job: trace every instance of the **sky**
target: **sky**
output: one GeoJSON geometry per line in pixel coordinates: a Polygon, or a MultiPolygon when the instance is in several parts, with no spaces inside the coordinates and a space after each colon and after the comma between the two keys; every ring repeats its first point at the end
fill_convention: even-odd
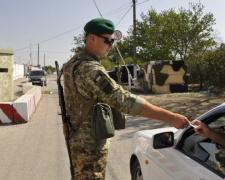
{"type": "MultiPolygon", "coordinates": [[[[99,11],[104,18],[112,20],[116,26],[116,30],[120,30],[124,36],[129,28],[133,25],[133,13],[132,0],[37,0],[0,0],[0,48],[8,48],[14,50],[14,62],[26,64],[30,62],[34,65],[38,65],[38,43],[39,45],[39,62],[40,66],[47,65],[55,66],[55,61],[58,61],[60,66],[69,60],[73,55],[71,49],[75,47],[73,39],[80,34],[82,34],[84,25],[93,18],[99,18],[100,16],[99,11]]],[[[204,5],[204,13],[213,13],[217,25],[213,26],[217,37],[221,42],[225,42],[225,23],[224,19],[225,15],[225,0],[136,0],[136,19],[141,20],[140,14],[143,13],[145,14],[152,8],[159,12],[173,8],[178,12],[181,7],[188,9],[190,3],[200,3],[204,5]]]]}

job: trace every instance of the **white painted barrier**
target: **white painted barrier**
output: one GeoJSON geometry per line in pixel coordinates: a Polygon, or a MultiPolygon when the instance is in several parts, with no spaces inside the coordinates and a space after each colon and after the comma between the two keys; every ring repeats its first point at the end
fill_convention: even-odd
{"type": "MultiPolygon", "coordinates": [[[[23,117],[24,121],[27,122],[28,122],[32,114],[35,109],[34,100],[34,95],[24,95],[22,96],[15,101],[14,100],[13,106],[21,117],[23,117]]],[[[17,120],[15,117],[14,122],[17,122],[17,120]]]]}
{"type": "Polygon", "coordinates": [[[26,83],[22,84],[22,93],[24,94],[28,92],[28,91],[34,87],[31,82],[30,83],[26,83]]]}
{"type": "Polygon", "coordinates": [[[35,105],[36,107],[41,99],[42,95],[42,87],[38,86],[34,86],[33,88],[28,91],[27,91],[26,95],[31,95],[29,94],[34,95],[35,95],[34,98],[35,105]]]}
{"type": "Polygon", "coordinates": [[[17,111],[23,117],[26,122],[28,122],[31,116],[35,110],[40,100],[42,95],[41,90],[42,92],[41,87],[37,86],[34,86],[33,88],[28,91],[22,96],[15,101],[14,100],[13,106],[17,111]]]}
{"type": "Polygon", "coordinates": [[[42,96],[42,88],[38,86],[34,86],[29,90],[22,96],[15,101],[13,102],[0,102],[0,124],[4,123],[21,122],[28,122],[34,112],[40,101],[42,96]]]}

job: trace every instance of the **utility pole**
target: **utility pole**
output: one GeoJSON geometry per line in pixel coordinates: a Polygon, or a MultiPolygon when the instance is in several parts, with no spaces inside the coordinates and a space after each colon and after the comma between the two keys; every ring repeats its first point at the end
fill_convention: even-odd
{"type": "Polygon", "coordinates": [[[136,47],[136,0],[133,0],[133,52],[134,68],[134,78],[137,78],[137,69],[136,71],[137,67],[137,62],[136,47]]]}
{"type": "Polygon", "coordinates": [[[45,70],[45,53],[44,55],[44,72],[45,70]]]}
{"type": "Polygon", "coordinates": [[[30,40],[30,61],[31,67],[33,65],[32,60],[32,45],[30,40]]]}
{"type": "Polygon", "coordinates": [[[39,66],[39,43],[38,45],[38,68],[39,66]]]}

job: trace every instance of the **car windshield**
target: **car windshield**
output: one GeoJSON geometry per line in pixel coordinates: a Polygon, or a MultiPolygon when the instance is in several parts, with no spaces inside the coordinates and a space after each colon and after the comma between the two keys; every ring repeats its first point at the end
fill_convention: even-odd
{"type": "Polygon", "coordinates": [[[44,76],[44,72],[42,71],[31,71],[30,75],[33,76],[44,76]]]}

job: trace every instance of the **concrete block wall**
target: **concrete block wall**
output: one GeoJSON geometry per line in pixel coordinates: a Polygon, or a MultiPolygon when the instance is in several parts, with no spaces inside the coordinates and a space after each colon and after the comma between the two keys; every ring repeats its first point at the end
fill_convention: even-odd
{"type": "Polygon", "coordinates": [[[13,68],[14,54],[13,50],[9,49],[0,49],[0,102],[5,102],[14,100],[13,99],[13,68]]]}

